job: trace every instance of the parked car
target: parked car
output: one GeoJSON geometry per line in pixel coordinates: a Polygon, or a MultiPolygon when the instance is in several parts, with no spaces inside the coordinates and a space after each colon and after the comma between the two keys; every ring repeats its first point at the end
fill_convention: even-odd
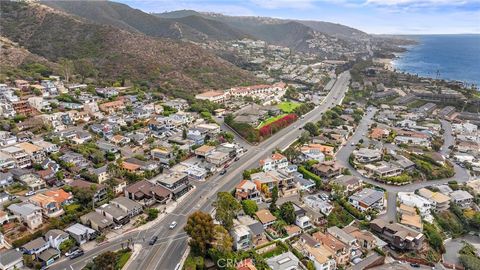
{"type": "Polygon", "coordinates": [[[33,191],[29,191],[24,195],[27,196],[32,196],[37,192],[33,191]]]}
{"type": "Polygon", "coordinates": [[[79,257],[83,255],[84,253],[85,252],[81,249],[78,249],[78,250],[74,252],[74,253],[69,256],[69,259],[74,259],[79,257]]]}
{"type": "Polygon", "coordinates": [[[415,268],[419,268],[421,266],[417,263],[411,263],[410,266],[415,268]]]}
{"type": "Polygon", "coordinates": [[[158,239],[158,235],[157,237],[156,235],[152,237],[149,242],[149,245],[154,245],[158,239]]]}
{"type": "Polygon", "coordinates": [[[175,221],[174,221],[170,224],[169,228],[172,229],[176,227],[177,226],[177,222],[175,221]]]}
{"type": "Polygon", "coordinates": [[[237,161],[240,160],[240,157],[237,157],[233,160],[237,161]]]}
{"type": "Polygon", "coordinates": [[[117,224],[119,225],[116,225],[112,228],[116,230],[121,228],[124,226],[121,224],[117,224]]]}
{"type": "Polygon", "coordinates": [[[225,169],[221,171],[220,174],[221,175],[222,175],[226,174],[227,170],[226,171],[225,169]]]}
{"type": "Polygon", "coordinates": [[[68,257],[77,251],[78,250],[80,249],[76,246],[72,248],[64,254],[68,257]]]}

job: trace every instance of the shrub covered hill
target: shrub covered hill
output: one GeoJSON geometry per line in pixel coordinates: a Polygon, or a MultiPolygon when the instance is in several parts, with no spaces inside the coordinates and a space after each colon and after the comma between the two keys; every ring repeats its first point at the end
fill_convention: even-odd
{"type": "Polygon", "coordinates": [[[75,71],[85,78],[94,78],[101,81],[110,82],[126,79],[137,81],[147,81],[159,86],[166,91],[182,91],[190,93],[199,92],[208,88],[222,88],[238,85],[256,83],[257,79],[253,75],[214,55],[193,44],[173,40],[147,36],[141,33],[128,31],[109,25],[94,23],[82,18],[59,11],[39,3],[11,2],[3,2],[0,6],[0,26],[1,35],[18,44],[31,53],[51,62],[60,62],[65,63],[65,59],[75,67],[75,71]]]}

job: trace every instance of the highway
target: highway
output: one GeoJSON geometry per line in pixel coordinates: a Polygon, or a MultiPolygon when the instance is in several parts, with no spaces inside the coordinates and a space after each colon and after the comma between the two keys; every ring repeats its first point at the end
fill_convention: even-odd
{"type": "Polygon", "coordinates": [[[170,270],[175,268],[181,259],[188,245],[188,240],[183,228],[189,215],[197,210],[212,212],[212,203],[215,199],[216,193],[220,191],[231,191],[241,179],[243,171],[258,166],[260,160],[271,154],[273,150],[286,148],[298,138],[300,133],[299,127],[306,123],[320,120],[322,115],[328,108],[341,103],[349,84],[351,74],[347,71],[339,75],[332,89],[321,104],[293,124],[283,129],[265,141],[249,149],[238,161],[231,165],[225,175],[215,175],[203,182],[194,182],[196,189],[177,205],[173,213],[169,213],[153,227],[145,230],[138,230],[127,233],[104,244],[86,252],[83,256],[73,260],[62,260],[52,265],[49,269],[59,270],[66,269],[76,270],[82,268],[95,257],[108,250],[117,250],[121,248],[121,244],[131,239],[137,244],[141,244],[142,248],[137,257],[130,263],[128,270],[153,269],[170,270]],[[151,246],[147,243],[153,235],[157,235],[159,239],[156,244],[151,246]],[[174,229],[169,229],[169,224],[175,220],[178,224],[174,229]]]}

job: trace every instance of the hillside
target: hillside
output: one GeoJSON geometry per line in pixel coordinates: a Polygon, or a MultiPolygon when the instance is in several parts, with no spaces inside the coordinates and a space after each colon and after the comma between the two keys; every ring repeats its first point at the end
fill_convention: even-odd
{"type": "Polygon", "coordinates": [[[30,52],[55,62],[64,58],[72,60],[79,71],[85,71],[86,75],[95,74],[101,80],[113,81],[123,78],[150,81],[169,91],[180,90],[187,92],[200,91],[206,88],[221,88],[236,85],[256,82],[256,78],[249,73],[192,44],[165,39],[154,38],[135,32],[127,31],[111,26],[95,24],[40,4],[28,4],[16,2],[3,2],[0,7],[1,13],[0,20],[1,34],[18,43],[30,52]]]}
{"type": "Polygon", "coordinates": [[[137,9],[132,8],[124,4],[108,1],[42,1],[42,3],[53,8],[84,18],[96,23],[114,26],[126,30],[136,32],[140,32],[150,36],[177,39],[183,39],[195,41],[212,40],[223,40],[240,39],[247,36],[245,34],[218,21],[210,20],[195,13],[177,18],[163,18],[149,14],[137,9]]]}

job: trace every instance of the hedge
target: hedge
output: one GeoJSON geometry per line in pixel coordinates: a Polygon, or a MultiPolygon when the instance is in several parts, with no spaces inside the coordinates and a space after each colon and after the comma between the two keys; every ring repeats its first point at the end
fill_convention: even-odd
{"type": "Polygon", "coordinates": [[[341,199],[340,202],[341,205],[351,214],[358,219],[362,219],[361,220],[365,219],[365,215],[356,208],[349,203],[344,199],[341,199]]]}

